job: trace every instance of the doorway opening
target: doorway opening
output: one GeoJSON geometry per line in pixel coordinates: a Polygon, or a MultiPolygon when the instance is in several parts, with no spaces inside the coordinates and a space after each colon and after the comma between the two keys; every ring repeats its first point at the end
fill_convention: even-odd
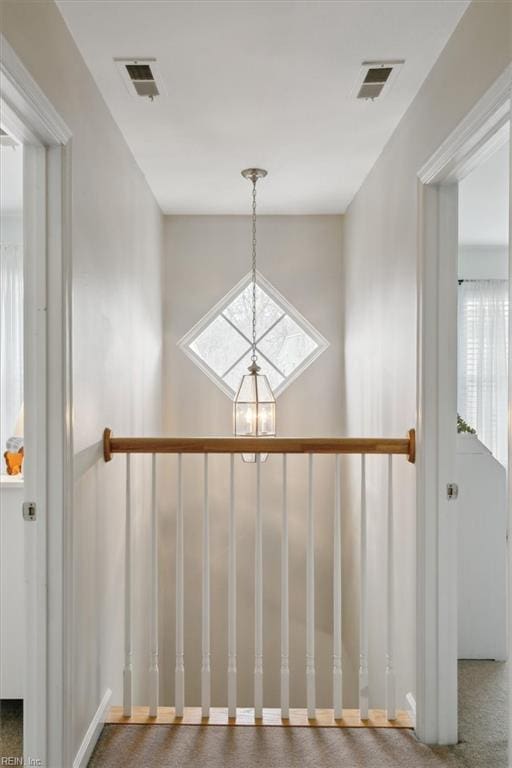
{"type": "Polygon", "coordinates": [[[456,454],[456,472],[459,491],[457,514],[458,571],[457,576],[458,625],[459,737],[462,742],[475,741],[474,723],[478,722],[482,738],[493,741],[496,754],[501,754],[506,765],[508,695],[507,660],[507,526],[508,406],[509,274],[509,144],[505,141],[459,182],[458,201],[457,404],[458,420],[456,454]],[[473,733],[467,731],[469,720],[473,725],[473,733]]]}
{"type": "MultiPolygon", "coordinates": [[[[23,602],[16,606],[17,615],[23,615],[25,638],[16,667],[23,670],[23,761],[36,765],[70,765],[70,720],[71,704],[70,675],[72,652],[71,601],[72,493],[71,312],[70,212],[71,208],[71,132],[4,37],[0,33],[0,108],[3,142],[14,141],[22,158],[22,216],[23,271],[22,320],[22,385],[9,384],[9,392],[17,391],[17,398],[2,399],[1,423],[5,427],[10,466],[20,465],[20,446],[23,450],[21,497],[13,501],[13,516],[21,541],[22,556],[16,556],[16,567],[22,569],[23,602]],[[17,417],[13,416],[20,400],[23,404],[17,417]]],[[[8,200],[13,188],[2,190],[2,200],[8,200]]],[[[16,764],[20,764],[18,754],[6,754],[16,764]]],[[[14,550],[14,540],[5,538],[5,545],[14,550]]],[[[6,462],[5,450],[2,446],[0,460],[6,462]]],[[[17,364],[9,362],[11,376],[17,364]]],[[[4,628],[13,635],[13,624],[4,628]]],[[[15,750],[19,749],[19,730],[15,750]]]]}
{"type": "MultiPolygon", "coordinates": [[[[512,69],[509,65],[452,132],[418,171],[419,234],[418,313],[418,452],[417,499],[417,731],[422,742],[442,744],[458,744],[458,591],[459,515],[462,515],[457,474],[458,336],[459,185],[488,160],[502,147],[510,144],[510,92],[512,69]]],[[[507,510],[510,505],[510,489],[507,482],[507,510]]],[[[510,168],[508,164],[503,173],[509,176],[510,168]]],[[[510,561],[507,568],[508,580],[511,572],[510,561]]],[[[510,445],[510,423],[507,428],[510,445]]],[[[510,412],[510,391],[507,396],[510,412]]],[[[507,260],[510,265],[510,245],[507,260]]]]}
{"type": "Polygon", "coordinates": [[[26,625],[25,609],[24,531],[21,511],[24,498],[23,470],[24,448],[24,350],[23,327],[24,305],[23,274],[23,144],[1,127],[0,134],[0,402],[0,444],[1,448],[0,463],[0,680],[1,758],[21,758],[23,754],[23,717],[26,625]]]}

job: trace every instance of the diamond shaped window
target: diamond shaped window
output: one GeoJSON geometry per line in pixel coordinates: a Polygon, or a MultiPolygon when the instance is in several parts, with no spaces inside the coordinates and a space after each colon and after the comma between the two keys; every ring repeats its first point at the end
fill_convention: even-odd
{"type": "MultiPolygon", "coordinates": [[[[250,272],[227,296],[207,313],[177,344],[231,399],[235,397],[242,377],[246,372],[251,360],[252,312],[252,292],[250,272]]],[[[256,330],[258,363],[268,378],[276,397],[327,348],[329,342],[258,272],[256,291],[256,330]]]]}

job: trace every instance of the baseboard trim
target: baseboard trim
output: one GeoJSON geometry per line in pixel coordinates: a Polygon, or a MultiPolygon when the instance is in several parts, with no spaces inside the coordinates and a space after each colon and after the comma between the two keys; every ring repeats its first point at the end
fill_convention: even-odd
{"type": "Polygon", "coordinates": [[[415,698],[412,693],[408,692],[410,693],[406,694],[407,710],[414,729],[416,728],[416,702],[415,698]]]}
{"type": "Polygon", "coordinates": [[[86,768],[102,729],[109,710],[110,702],[112,695],[112,690],[108,688],[105,692],[96,712],[90,723],[86,733],[73,762],[73,768],[86,768]]]}

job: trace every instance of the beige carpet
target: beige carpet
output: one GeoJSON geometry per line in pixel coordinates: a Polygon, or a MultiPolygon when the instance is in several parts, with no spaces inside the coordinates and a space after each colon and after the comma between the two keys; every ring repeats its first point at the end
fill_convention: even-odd
{"type": "Polygon", "coordinates": [[[90,768],[123,768],[130,766],[145,768],[197,768],[202,765],[211,768],[337,768],[403,768],[440,768],[460,765],[453,755],[441,756],[417,742],[409,732],[378,729],[364,730],[348,729],[338,730],[317,728],[313,729],[258,727],[230,727],[109,725],[105,728],[95,752],[89,764],[90,768]]]}
{"type": "Polygon", "coordinates": [[[460,661],[459,666],[459,744],[452,748],[452,752],[459,760],[458,764],[466,768],[507,768],[508,710],[508,676],[505,664],[488,661],[460,661]]]}
{"type": "Polygon", "coordinates": [[[333,768],[506,768],[507,705],[505,665],[492,662],[461,662],[459,666],[460,731],[461,743],[454,747],[433,749],[418,743],[412,732],[377,729],[358,730],[352,729],[335,730],[330,729],[175,726],[111,725],[105,726],[88,768],[194,768],[333,768]]]}
{"type": "Polygon", "coordinates": [[[0,765],[5,764],[5,758],[21,758],[22,754],[23,740],[23,700],[2,700],[0,703],[0,765]]]}

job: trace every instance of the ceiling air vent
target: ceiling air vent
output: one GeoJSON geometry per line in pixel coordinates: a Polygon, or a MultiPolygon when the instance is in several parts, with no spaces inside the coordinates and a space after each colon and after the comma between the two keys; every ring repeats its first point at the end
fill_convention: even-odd
{"type": "Polygon", "coordinates": [[[363,61],[357,83],[357,91],[356,98],[365,100],[374,100],[382,96],[385,90],[387,92],[396,78],[400,69],[404,65],[404,60],[396,60],[392,61],[363,61]]]}
{"type": "Polygon", "coordinates": [[[119,70],[123,80],[130,94],[136,98],[145,97],[151,100],[158,96],[163,95],[165,91],[157,64],[156,59],[151,58],[127,59],[115,58],[115,62],[119,70]]]}

